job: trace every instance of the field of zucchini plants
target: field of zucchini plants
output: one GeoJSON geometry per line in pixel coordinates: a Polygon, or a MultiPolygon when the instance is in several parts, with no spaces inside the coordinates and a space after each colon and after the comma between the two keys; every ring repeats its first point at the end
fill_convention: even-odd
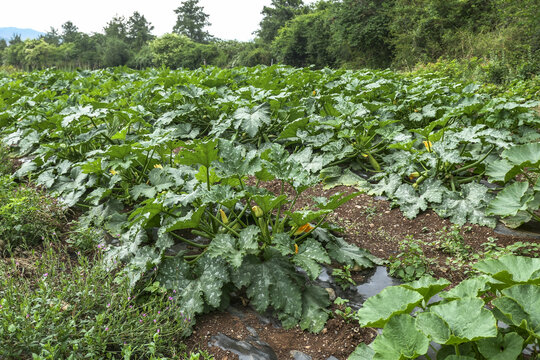
{"type": "MultiPolygon", "coordinates": [[[[360,269],[382,264],[382,260],[340,236],[338,227],[327,221],[334,210],[363,193],[386,197],[410,219],[429,209],[457,225],[474,224],[495,228],[498,218],[512,229],[540,218],[540,129],[539,102],[526,97],[492,94],[477,84],[464,84],[428,75],[416,77],[388,71],[309,70],[274,65],[270,67],[223,69],[209,67],[193,71],[158,69],[135,71],[123,68],[95,71],[68,72],[53,70],[0,76],[0,140],[21,163],[10,182],[30,181],[54,196],[76,216],[79,224],[105,231],[102,246],[108,269],[128,277],[128,288],[146,287],[146,292],[167,291],[185,314],[196,320],[199,314],[227,307],[233,294],[241,294],[255,310],[262,313],[270,309],[286,328],[296,327],[315,333],[322,331],[328,321],[330,301],[327,291],[314,282],[325,265],[360,269]],[[295,206],[303,192],[320,184],[353,186],[359,191],[314,197],[308,206],[295,206]],[[278,183],[279,192],[267,190],[267,182],[278,183]]],[[[482,274],[443,294],[435,306],[426,302],[450,284],[428,277],[406,286],[389,288],[355,315],[362,326],[385,328],[372,347],[360,346],[351,359],[407,359],[426,354],[430,340],[443,345],[445,359],[514,359],[540,339],[540,259],[508,257],[476,264],[482,274]],[[495,327],[495,317],[509,325],[512,332],[495,327]],[[426,310],[414,316],[408,315],[418,305],[426,310]],[[494,298],[494,314],[483,307],[494,298]],[[476,316],[475,329],[462,325],[476,316]],[[508,348],[509,353],[491,351],[494,347],[508,348]]],[[[3,251],[27,245],[22,242],[6,242],[3,251]]]]}

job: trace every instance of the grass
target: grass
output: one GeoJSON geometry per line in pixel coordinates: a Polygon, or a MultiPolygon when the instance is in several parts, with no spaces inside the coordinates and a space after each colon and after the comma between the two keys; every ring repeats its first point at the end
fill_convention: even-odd
{"type": "Polygon", "coordinates": [[[13,170],[6,149],[0,148],[0,359],[174,359],[207,360],[213,357],[203,352],[188,354],[182,339],[190,333],[192,325],[190,317],[177,306],[174,293],[168,293],[158,287],[148,291],[143,285],[133,290],[129,280],[121,270],[111,271],[104,260],[103,231],[82,226],[76,222],[68,224],[63,207],[54,199],[31,184],[17,183],[10,174],[13,170]]]}
{"type": "Polygon", "coordinates": [[[4,259],[0,264],[0,344],[0,358],[35,358],[52,359],[107,358],[140,359],[182,358],[185,350],[181,340],[190,332],[191,320],[176,304],[173,294],[158,292],[151,294],[145,292],[133,293],[128,280],[121,275],[112,273],[107,269],[99,251],[91,257],[70,253],[68,248],[46,242],[41,250],[28,252],[25,257],[4,259]]]}

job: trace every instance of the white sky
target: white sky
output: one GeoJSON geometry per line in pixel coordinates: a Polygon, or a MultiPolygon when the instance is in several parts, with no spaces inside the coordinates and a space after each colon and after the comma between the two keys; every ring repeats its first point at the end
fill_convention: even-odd
{"type": "MultiPolygon", "coordinates": [[[[44,32],[48,31],[52,26],[58,29],[67,21],[71,21],[82,31],[87,33],[102,32],[107,22],[117,15],[128,17],[132,15],[134,11],[139,11],[154,27],[154,35],[161,35],[171,31],[176,21],[175,9],[180,6],[182,0],[94,0],[90,1],[70,0],[0,0],[0,27],[8,27],[29,28],[44,32]]],[[[260,13],[264,5],[270,5],[271,0],[200,0],[199,5],[204,7],[204,11],[208,14],[211,25],[207,30],[213,35],[219,38],[229,40],[235,39],[245,41],[253,39],[252,33],[258,29],[258,25],[262,17],[260,13]]],[[[312,3],[316,0],[304,0],[305,4],[312,3]]]]}

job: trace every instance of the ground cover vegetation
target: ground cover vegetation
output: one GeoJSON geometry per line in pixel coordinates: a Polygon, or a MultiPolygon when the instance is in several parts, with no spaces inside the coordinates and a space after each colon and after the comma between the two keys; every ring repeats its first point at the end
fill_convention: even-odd
{"type": "MultiPolygon", "coordinates": [[[[368,268],[382,262],[361,248],[347,243],[327,220],[332,211],[363,192],[388,197],[409,219],[430,208],[459,226],[468,223],[494,227],[496,215],[513,228],[537,216],[540,208],[538,170],[538,102],[519,95],[427,75],[400,74],[389,71],[316,70],[276,66],[228,69],[206,67],[194,71],[161,69],[137,71],[124,68],[70,72],[50,70],[0,76],[0,126],[3,145],[20,163],[15,174],[3,177],[0,231],[7,254],[26,250],[58,236],[57,220],[69,209],[78,215],[68,242],[81,249],[73,266],[98,272],[87,277],[75,269],[53,279],[44,274],[58,273],[62,265],[50,251],[43,254],[52,261],[37,262],[41,280],[22,284],[12,281],[20,266],[7,262],[3,274],[2,306],[18,307],[4,323],[2,335],[14,344],[29,313],[37,324],[52,313],[28,312],[44,301],[52,306],[59,325],[75,301],[65,286],[96,278],[93,298],[72,331],[91,334],[69,347],[83,346],[94,351],[141,352],[143,357],[171,355],[172,349],[149,354],[144,346],[188,333],[196,315],[228,305],[233,294],[241,294],[258,311],[272,310],[287,329],[296,325],[313,332],[321,331],[329,317],[330,294],[313,282],[324,265],[333,265],[344,284],[350,283],[350,269],[368,268]],[[127,339],[122,326],[139,326],[140,315],[162,310],[171,301],[177,316],[163,318],[171,332],[149,322],[145,338],[127,339]],[[309,206],[294,207],[299,196],[322,180],[327,186],[352,185],[361,191],[314,198],[309,206]],[[133,295],[140,301],[132,321],[118,326],[116,314],[107,312],[110,304],[128,311],[133,295]],[[93,231],[100,233],[98,268],[88,269],[85,250],[91,255],[93,231]],[[262,185],[270,180],[278,183],[281,190],[272,193],[262,185]],[[94,335],[103,337],[101,344],[89,343],[94,335]],[[34,293],[20,306],[21,294],[34,293]],[[29,180],[36,185],[22,189],[20,184],[29,180]],[[45,196],[43,190],[58,197],[56,201],[45,196]],[[146,307],[152,301],[159,305],[152,310],[146,307]]],[[[444,311],[433,305],[425,319],[448,327],[416,336],[422,348],[404,357],[421,355],[427,338],[448,345],[499,337],[520,349],[537,341],[537,315],[520,293],[537,291],[537,272],[534,267],[529,277],[500,286],[493,280],[485,280],[478,295],[498,289],[496,305],[517,335],[529,331],[523,341],[510,334],[493,332],[493,325],[480,336],[455,333],[461,325],[448,322],[444,311]],[[515,320],[509,301],[514,301],[526,314],[515,320]]],[[[458,230],[449,228],[440,233],[438,247],[458,255],[463,249],[458,230]]],[[[36,337],[25,340],[46,358],[49,353],[72,351],[41,340],[36,337]]],[[[519,276],[520,264],[500,271],[478,264],[478,269],[505,283],[506,276],[519,276]]],[[[391,320],[394,328],[420,326],[404,315],[391,320]]],[[[479,297],[464,305],[459,302],[440,303],[440,308],[484,304],[479,297]]],[[[432,292],[431,280],[423,279],[430,295],[440,292],[445,286],[432,292]]],[[[529,260],[509,256],[502,264],[529,260]]],[[[489,358],[477,344],[471,349],[489,358]]],[[[492,316],[479,309],[479,316],[492,316]]],[[[57,337],[68,336],[59,330],[57,337]]]]}
{"type": "Polygon", "coordinates": [[[0,153],[2,164],[0,171],[1,194],[0,199],[0,357],[8,359],[79,359],[83,358],[164,359],[211,359],[205,352],[188,353],[181,339],[191,331],[191,320],[187,314],[183,314],[173,296],[153,289],[143,292],[136,291],[130,286],[129,279],[117,272],[113,272],[103,260],[104,247],[102,230],[70,222],[72,215],[67,207],[34,184],[14,181],[12,174],[16,167],[8,148],[2,147],[0,153]]]}
{"type": "Polygon", "coordinates": [[[79,31],[76,25],[68,21],[59,29],[52,28],[40,39],[23,41],[16,36],[8,41],[0,40],[0,57],[5,65],[27,70],[44,68],[53,66],[66,69],[83,68],[92,69],[123,65],[139,69],[154,66],[196,68],[203,65],[213,65],[221,67],[248,66],[277,63],[303,67],[389,68],[409,70],[428,63],[443,63],[442,70],[455,69],[451,61],[467,59],[467,65],[460,69],[464,78],[472,78],[497,84],[510,82],[517,78],[526,79],[536,76],[540,68],[539,40],[540,26],[537,18],[540,8],[536,0],[513,1],[499,0],[424,0],[420,1],[398,0],[387,1],[367,0],[320,1],[307,6],[300,0],[274,0],[262,9],[263,18],[253,40],[249,42],[227,41],[213,37],[206,29],[210,19],[196,0],[181,2],[175,12],[178,20],[170,33],[157,37],[152,34],[153,27],[141,13],[135,12],[128,18],[116,16],[108,22],[101,33],[86,34],[79,31]]]}

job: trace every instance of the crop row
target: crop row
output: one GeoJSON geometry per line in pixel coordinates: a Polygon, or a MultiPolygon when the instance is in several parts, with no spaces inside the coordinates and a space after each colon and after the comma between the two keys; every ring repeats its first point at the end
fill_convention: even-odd
{"type": "Polygon", "coordinates": [[[468,222],[494,226],[496,220],[489,214],[507,217],[514,226],[535,216],[540,203],[540,187],[530,172],[540,163],[537,147],[539,118],[531,109],[539,103],[518,98],[492,97],[475,84],[466,85],[427,76],[413,78],[386,71],[309,70],[275,66],[231,69],[204,68],[194,71],[155,69],[137,72],[125,69],[67,72],[51,70],[0,77],[0,126],[3,142],[15,150],[25,162],[15,175],[28,176],[57,195],[69,206],[84,210],[81,222],[106,229],[110,237],[109,261],[122,260],[134,286],[142,279],[154,281],[157,287],[181,291],[180,304],[191,315],[226,305],[232,291],[244,291],[258,311],[274,308],[286,327],[299,323],[303,328],[318,332],[327,320],[328,295],[305,278],[316,279],[323,264],[335,263],[368,268],[379,259],[333,235],[324,219],[336,208],[359,193],[314,199],[312,208],[298,210],[295,203],[301,193],[322,180],[330,185],[344,184],[391,198],[409,218],[430,207],[459,225],[468,222]],[[494,202],[485,175],[500,183],[511,182],[494,202]],[[269,180],[282,184],[280,194],[271,193],[262,186],[269,180]],[[512,182],[520,172],[528,182],[512,182]],[[284,194],[287,188],[293,188],[292,199],[284,194]],[[509,213],[507,202],[514,202],[509,213]]]}

